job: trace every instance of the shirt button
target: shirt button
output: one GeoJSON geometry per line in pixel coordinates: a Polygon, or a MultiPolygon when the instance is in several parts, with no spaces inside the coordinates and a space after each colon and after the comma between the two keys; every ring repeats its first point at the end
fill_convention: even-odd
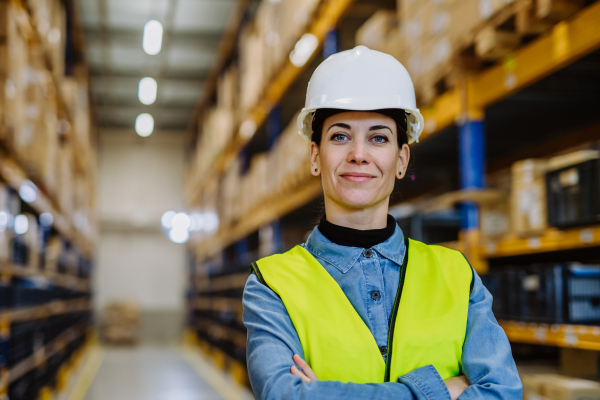
{"type": "Polygon", "coordinates": [[[381,355],[386,355],[387,351],[387,346],[379,346],[379,348],[381,355]]]}
{"type": "Polygon", "coordinates": [[[374,252],[370,249],[366,249],[363,251],[363,255],[367,258],[368,258],[372,257],[373,253],[374,252]]]}
{"type": "Polygon", "coordinates": [[[371,298],[376,301],[380,299],[381,295],[380,291],[378,290],[373,290],[371,293],[371,298]]]}

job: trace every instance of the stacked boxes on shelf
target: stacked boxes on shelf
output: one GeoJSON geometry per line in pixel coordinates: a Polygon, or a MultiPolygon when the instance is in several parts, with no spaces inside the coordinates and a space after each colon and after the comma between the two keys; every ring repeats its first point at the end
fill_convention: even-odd
{"type": "Polygon", "coordinates": [[[222,154],[226,146],[232,139],[237,121],[237,111],[238,107],[237,96],[237,68],[231,65],[219,78],[217,86],[217,104],[207,110],[201,118],[199,126],[201,133],[195,152],[192,172],[189,177],[194,183],[206,178],[215,159],[222,154]]]}
{"type": "Polygon", "coordinates": [[[106,342],[114,344],[134,344],[138,342],[140,333],[141,319],[141,313],[139,305],[134,302],[115,302],[106,306],[103,317],[102,332],[102,337],[106,342]]]}
{"type": "Polygon", "coordinates": [[[94,157],[88,97],[87,71],[83,65],[66,65],[66,51],[73,41],[67,41],[68,29],[65,3],[60,0],[0,0],[0,130],[2,177],[6,183],[0,183],[0,336],[0,397],[7,395],[16,400],[37,398],[58,384],[59,372],[84,343],[87,330],[91,322],[89,283],[91,264],[88,254],[94,231],[94,157]],[[65,76],[66,70],[75,72],[74,76],[65,76]]]}
{"type": "Polygon", "coordinates": [[[547,227],[546,191],[545,182],[545,174],[547,170],[547,160],[543,159],[527,159],[513,164],[512,169],[511,210],[512,226],[516,234],[520,236],[531,236],[540,235],[547,227]]]}
{"type": "Polygon", "coordinates": [[[87,231],[82,230],[89,238],[95,231],[93,224],[93,202],[85,201],[75,205],[76,170],[87,183],[89,196],[93,198],[94,163],[86,70],[82,65],[71,66],[75,76],[64,77],[66,23],[64,4],[58,0],[33,0],[26,3],[29,13],[11,2],[2,0],[0,4],[0,18],[2,22],[0,33],[0,84],[5,89],[0,92],[0,138],[13,157],[23,166],[26,173],[42,191],[54,198],[61,212],[70,217],[70,222],[77,227],[75,208],[79,207],[79,213],[85,215],[91,226],[87,231]],[[28,25],[29,20],[34,26],[28,25]]]}
{"type": "Polygon", "coordinates": [[[242,112],[246,114],[254,107],[262,95],[266,85],[286,62],[291,51],[306,29],[321,0],[293,0],[284,2],[261,1],[254,21],[246,26],[240,37],[240,98],[242,112]]]}
{"type": "MultiPolygon", "coordinates": [[[[240,220],[254,211],[258,206],[279,195],[285,195],[310,178],[309,161],[309,145],[297,132],[294,117],[292,122],[281,134],[269,152],[256,154],[252,157],[248,171],[244,175],[241,170],[240,161],[232,162],[225,174],[220,185],[219,200],[215,203],[219,205],[218,210],[221,222],[225,226],[240,220]]],[[[203,208],[211,208],[206,203],[203,208]]]]}
{"type": "Polygon", "coordinates": [[[594,399],[600,397],[600,385],[598,382],[553,374],[535,374],[525,373],[520,375],[523,385],[523,400],[536,400],[540,399],[557,400],[594,399]]]}
{"type": "Polygon", "coordinates": [[[511,212],[512,226],[516,234],[523,237],[540,235],[550,226],[561,229],[598,223],[600,219],[600,152],[594,149],[584,149],[545,159],[528,159],[513,164],[512,173],[511,212]]]}
{"type": "Polygon", "coordinates": [[[522,43],[522,38],[542,33],[554,24],[571,15],[583,6],[583,1],[484,0],[398,0],[397,5],[397,15],[395,19],[392,11],[379,10],[357,31],[356,43],[391,54],[404,64],[413,79],[419,102],[425,104],[432,102],[436,96],[455,85],[460,75],[479,68],[487,62],[499,60],[522,43]]]}
{"type": "Polygon", "coordinates": [[[238,45],[240,52],[237,64],[231,64],[220,76],[217,87],[217,103],[203,113],[199,122],[199,137],[188,180],[194,184],[206,178],[215,159],[220,156],[236,135],[236,130],[245,120],[264,94],[264,89],[268,83],[288,61],[289,54],[306,29],[322,0],[291,0],[282,2],[262,1],[257,10],[255,19],[242,28],[238,45]]]}
{"type": "Polygon", "coordinates": [[[401,1],[398,8],[405,58],[400,60],[407,68],[423,101],[430,102],[437,93],[435,85],[442,79],[450,74],[452,65],[451,59],[458,43],[463,37],[496,11],[494,8],[502,6],[503,1],[456,0],[434,1],[409,1],[401,1]]]}

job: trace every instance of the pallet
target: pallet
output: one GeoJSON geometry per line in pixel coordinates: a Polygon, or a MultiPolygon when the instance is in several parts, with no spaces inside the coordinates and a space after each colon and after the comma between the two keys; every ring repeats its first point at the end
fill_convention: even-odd
{"type": "Polygon", "coordinates": [[[433,100],[443,93],[456,87],[461,79],[509,57],[512,52],[521,45],[550,30],[554,24],[568,18],[585,6],[585,0],[516,0],[500,10],[452,44],[452,55],[449,62],[432,71],[426,78],[416,83],[415,87],[418,103],[424,105],[431,104],[433,100]]]}

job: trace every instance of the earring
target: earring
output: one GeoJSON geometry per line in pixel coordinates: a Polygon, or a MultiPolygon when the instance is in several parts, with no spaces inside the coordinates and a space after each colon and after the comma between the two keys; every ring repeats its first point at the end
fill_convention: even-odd
{"type": "Polygon", "coordinates": [[[314,171],[317,172],[318,170],[316,167],[314,171]]]}

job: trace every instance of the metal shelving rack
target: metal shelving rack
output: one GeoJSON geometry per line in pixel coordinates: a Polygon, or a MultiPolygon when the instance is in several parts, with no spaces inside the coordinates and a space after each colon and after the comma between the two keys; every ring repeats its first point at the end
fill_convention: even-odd
{"type": "MultiPolygon", "coordinates": [[[[41,268],[34,269],[27,265],[17,265],[10,263],[0,263],[0,283],[9,284],[15,279],[35,279],[48,285],[67,290],[70,295],[77,297],[69,300],[56,300],[36,305],[0,310],[0,347],[2,351],[0,358],[0,400],[7,399],[9,386],[13,384],[26,375],[37,371],[44,375],[50,366],[55,367],[58,381],[65,378],[66,373],[80,356],[83,346],[90,336],[92,319],[91,292],[91,278],[78,276],[71,274],[46,271],[41,268]],[[8,345],[14,324],[45,321],[69,317],[73,323],[67,326],[51,340],[40,346],[36,346],[32,354],[19,361],[9,369],[6,364],[8,345]]],[[[35,200],[26,205],[37,214],[49,213],[53,216],[52,228],[54,233],[70,243],[89,261],[93,255],[95,238],[74,225],[72,216],[61,210],[58,200],[39,188],[44,187],[44,183],[29,175],[13,153],[11,147],[5,143],[0,143],[0,180],[16,192],[27,181],[33,182],[38,187],[35,200]]],[[[51,70],[50,52],[43,45],[42,35],[37,31],[24,0],[0,0],[14,7],[17,24],[20,32],[28,42],[41,45],[46,69],[51,70]]],[[[83,58],[83,50],[82,34],[73,2],[67,1],[66,5],[71,24],[73,44],[80,58],[83,58]]],[[[73,119],[60,90],[57,90],[58,113],[73,127],[73,119]]],[[[82,154],[74,152],[73,166],[79,173],[90,174],[82,154]]],[[[40,392],[40,398],[50,396],[54,389],[45,385],[40,392]]],[[[70,142],[74,139],[71,132],[63,134],[63,140],[70,142]]],[[[54,74],[50,74],[54,86],[59,89],[60,83],[54,74]]],[[[85,65],[85,58],[78,63],[85,65]]]]}
{"type": "MultiPolygon", "coordinates": [[[[500,62],[474,73],[467,74],[454,88],[441,94],[429,105],[421,109],[426,121],[425,131],[418,146],[426,147],[439,143],[484,137],[484,122],[490,115],[494,117],[506,102],[534,87],[541,81],[569,68],[576,62],[592,56],[600,49],[600,2],[592,2],[572,17],[556,24],[549,30],[513,51],[500,62]]],[[[209,349],[210,336],[194,322],[194,313],[199,310],[214,314],[225,313],[229,322],[236,320],[241,327],[241,302],[239,298],[247,274],[233,271],[228,275],[213,278],[207,276],[203,265],[231,250],[237,243],[259,229],[320,197],[322,193],[319,182],[309,182],[303,186],[266,202],[236,225],[223,227],[214,235],[192,245],[190,249],[198,265],[191,265],[190,279],[192,283],[189,296],[190,325],[193,330],[201,331],[202,345],[209,349]],[[228,293],[238,293],[233,298],[228,293]]],[[[462,250],[481,273],[486,272],[488,260],[500,257],[525,255],[582,248],[600,247],[600,226],[594,226],[567,230],[549,229],[540,237],[527,239],[506,238],[484,243],[479,241],[477,225],[463,226],[459,242],[451,245],[462,250]]],[[[588,327],[569,325],[550,325],[501,321],[511,341],[598,350],[600,345],[600,327],[588,327]]],[[[265,94],[249,116],[260,128],[268,114],[284,97],[301,71],[288,62],[264,90],[265,94]]],[[[316,32],[321,46],[326,33],[336,29],[339,22],[352,7],[354,2],[345,0],[331,0],[327,2],[330,12],[326,18],[315,20],[310,31],[316,32]]],[[[216,163],[213,174],[220,174],[231,160],[250,139],[240,139],[239,133],[216,163]]],[[[483,156],[485,149],[481,147],[468,153],[459,153],[458,158],[465,167],[475,167],[481,176],[485,174],[483,156]]],[[[511,164],[507,157],[497,157],[489,163],[494,169],[511,164]]],[[[208,176],[194,189],[198,194],[215,181],[215,176],[208,176]]],[[[549,154],[543,144],[550,140],[543,138],[536,143],[537,156],[549,154]]],[[[582,141],[599,135],[577,133],[582,141]]],[[[591,115],[586,116],[597,125],[578,130],[591,130],[599,124],[591,115]]],[[[221,334],[220,340],[233,339],[234,335],[221,334]]],[[[237,331],[244,334],[243,326],[237,331]]]]}

